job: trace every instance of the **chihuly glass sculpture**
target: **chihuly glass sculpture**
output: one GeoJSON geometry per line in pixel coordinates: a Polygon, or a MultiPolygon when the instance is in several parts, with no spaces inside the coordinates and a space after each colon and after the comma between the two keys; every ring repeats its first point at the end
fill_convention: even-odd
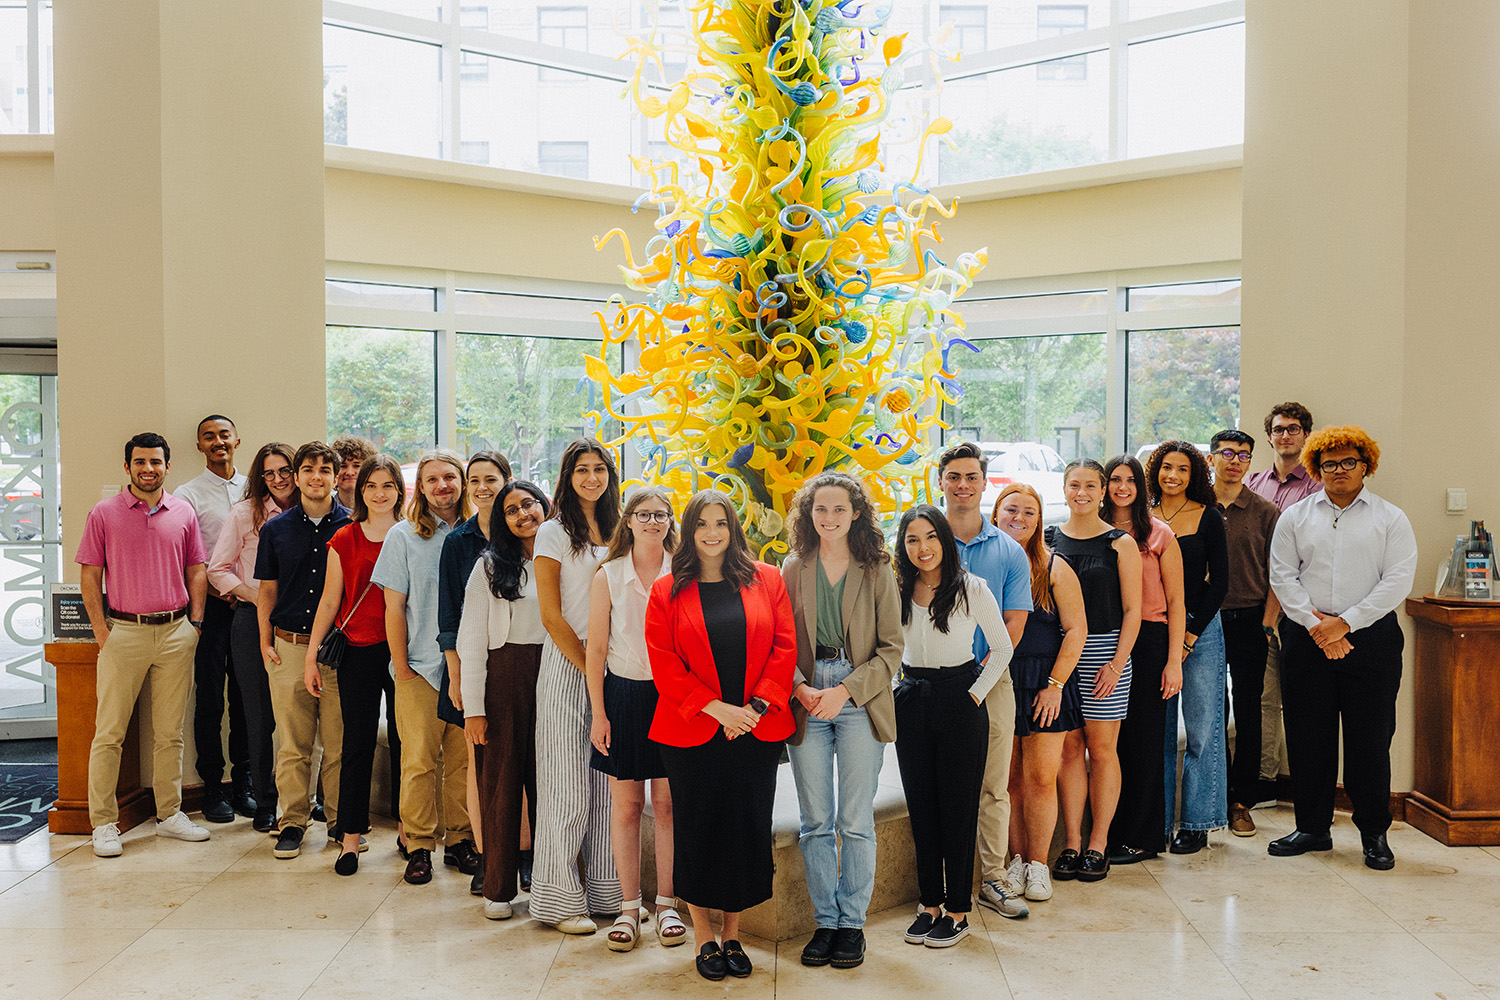
{"type": "MultiPolygon", "coordinates": [[[[661,61],[648,40],[635,39],[634,99],[644,115],[663,118],[666,140],[698,165],[687,177],[676,162],[633,161],[652,183],[635,207],[657,205],[656,233],[637,258],[620,229],[595,240],[596,249],[620,235],[628,262],[621,268],[629,288],[646,293],[644,302],[611,301],[598,354],[587,358],[587,375],[604,390],[598,420],[613,419],[643,459],[643,480],[669,487],[682,503],[695,491],[712,486],[733,496],[759,558],[780,561],[789,501],[800,486],[823,470],[840,469],[864,478],[886,515],[931,494],[928,457],[943,404],[962,397],[951,349],[969,346],[953,304],[986,261],[986,250],[962,254],[948,267],[927,244],[940,242],[934,217],[954,214],[923,188],[882,174],[879,128],[905,78],[905,37],[883,31],[890,10],[856,0],[689,0],[683,5],[698,59],[663,99],[642,84],[643,69],[661,61]],[[634,341],[636,368],[614,377],[605,360],[610,347],[634,341]]],[[[953,127],[940,117],[922,132],[921,144],[953,127]]]]}

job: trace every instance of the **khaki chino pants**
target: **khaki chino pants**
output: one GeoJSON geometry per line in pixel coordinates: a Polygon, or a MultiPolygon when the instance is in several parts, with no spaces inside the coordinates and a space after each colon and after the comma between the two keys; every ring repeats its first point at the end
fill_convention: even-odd
{"type": "Polygon", "coordinates": [[[984,701],[990,721],[985,769],[979,802],[978,851],[982,880],[989,881],[1001,879],[1005,873],[1011,807],[1008,794],[1008,786],[1015,731],[1016,708],[1012,678],[1008,668],[984,701]]]}
{"type": "Polygon", "coordinates": [[[310,821],[309,787],[314,746],[320,739],[323,747],[322,778],[326,819],[329,827],[336,825],[343,738],[337,671],[322,668],[322,697],[314,698],[303,683],[308,646],[291,643],[277,636],[274,641],[280,665],[266,660],[272,706],[279,742],[276,758],[275,778],[282,812],[279,830],[296,827],[306,830],[310,821]]]}
{"type": "Polygon", "coordinates": [[[98,656],[96,687],[98,705],[89,766],[89,808],[92,827],[118,822],[117,790],[123,741],[138,698],[149,680],[148,702],[153,739],[152,780],[158,820],[165,819],[180,811],[184,720],[191,687],[198,634],[186,616],[165,624],[147,625],[111,620],[109,635],[98,656]]]}
{"type": "Polygon", "coordinates": [[[395,680],[395,716],[401,739],[400,813],[408,848],[435,850],[439,823],[438,796],[441,787],[442,801],[441,818],[446,828],[445,845],[451,847],[473,836],[467,808],[468,751],[465,730],[437,718],[438,691],[420,675],[395,680]]]}

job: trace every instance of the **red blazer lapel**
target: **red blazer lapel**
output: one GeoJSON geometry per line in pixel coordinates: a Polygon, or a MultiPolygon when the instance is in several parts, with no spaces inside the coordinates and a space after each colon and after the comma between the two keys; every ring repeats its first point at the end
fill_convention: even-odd
{"type": "Polygon", "coordinates": [[[679,594],[678,601],[683,614],[690,629],[690,645],[697,648],[698,654],[694,659],[709,663],[713,668],[708,676],[703,676],[699,679],[718,696],[720,692],[717,669],[707,631],[698,583],[695,581],[688,584],[679,594]]]}

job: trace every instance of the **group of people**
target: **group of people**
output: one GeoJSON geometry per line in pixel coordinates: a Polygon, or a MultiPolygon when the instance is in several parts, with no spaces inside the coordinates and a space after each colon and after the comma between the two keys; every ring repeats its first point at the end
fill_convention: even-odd
{"type": "Polygon", "coordinates": [[[144,680],[150,678],[158,836],[208,839],[181,810],[182,713],[196,682],[195,733],[206,821],[229,822],[238,812],[275,837],[275,857],[295,858],[320,808],[340,876],[354,874],[366,849],[376,742],[384,697],[400,851],[408,884],[430,882],[438,842],[493,919],[508,919],[522,890],[532,919],[573,935],[599,930],[613,952],[633,949],[649,916],[662,946],[682,944],[692,923],[698,973],[711,980],[751,975],[738,920],[772,895],[772,811],[784,747],[802,814],[799,841],[817,928],[800,956],[805,966],[859,966],[876,870],[874,803],[887,744],[894,742],[915,849],[919,910],[904,940],[941,949],[968,936],[977,848],[980,903],[1012,918],[1053,895],[1052,880],[1102,881],[1113,865],[1203,850],[1213,829],[1253,835],[1251,811],[1277,773],[1283,714],[1298,829],[1270,843],[1273,856],[1328,849],[1342,718],[1345,780],[1368,866],[1389,869],[1389,755],[1403,639],[1394,611],[1412,586],[1417,549],[1406,516],[1363,486],[1379,461],[1379,446],[1357,427],[1313,428],[1306,408],[1286,402],[1265,420],[1276,466],[1246,480],[1255,439],[1234,428],[1215,434],[1206,457],[1191,442],[1165,441],[1147,459],[1075,460],[1064,473],[1067,521],[1044,528],[1040,494],[1013,482],[986,512],[987,458],[972,442],[949,447],[937,463],[944,506],[920,503],[902,513],[891,544],[866,484],[843,472],[822,472],[802,487],[787,511],[790,551],[779,569],[755,560],[731,497],[706,488],[677,511],[667,490],[639,485],[624,495],[612,452],[590,437],[568,444],[550,497],[495,452],[422,454],[409,499],[400,462],[358,439],[262,446],[243,477],[234,470],[235,425],[217,414],[198,426],[205,471],[172,494],[164,490],[171,452],[159,434],[137,434],[124,448],[130,488],[91,510],[79,550],[84,600],[99,643],[99,712],[89,768],[94,853],[121,854],[115,794],[122,739],[144,680]],[[642,906],[642,819],[649,799],[654,831],[655,901],[642,906]],[[226,790],[220,724],[228,691],[230,784],[226,790]]]}

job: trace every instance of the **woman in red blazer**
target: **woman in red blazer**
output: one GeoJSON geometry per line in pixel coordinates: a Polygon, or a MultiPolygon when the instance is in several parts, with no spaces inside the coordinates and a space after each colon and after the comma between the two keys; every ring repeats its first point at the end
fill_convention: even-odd
{"type": "Polygon", "coordinates": [[[771,897],[773,872],[771,818],[782,746],[796,727],[788,705],[797,660],[792,608],[778,570],[753,560],[731,499],[719,490],[696,493],[685,508],[682,523],[684,540],[672,558],[672,573],[654,584],[645,618],[645,635],[659,699],[649,735],[660,747],[674,803],[674,878],[679,897],[688,904],[700,949],[695,963],[700,974],[709,980],[750,976],[752,964],[738,941],[739,913],[771,897]],[[723,945],[714,940],[709,909],[723,910],[723,945]]]}

